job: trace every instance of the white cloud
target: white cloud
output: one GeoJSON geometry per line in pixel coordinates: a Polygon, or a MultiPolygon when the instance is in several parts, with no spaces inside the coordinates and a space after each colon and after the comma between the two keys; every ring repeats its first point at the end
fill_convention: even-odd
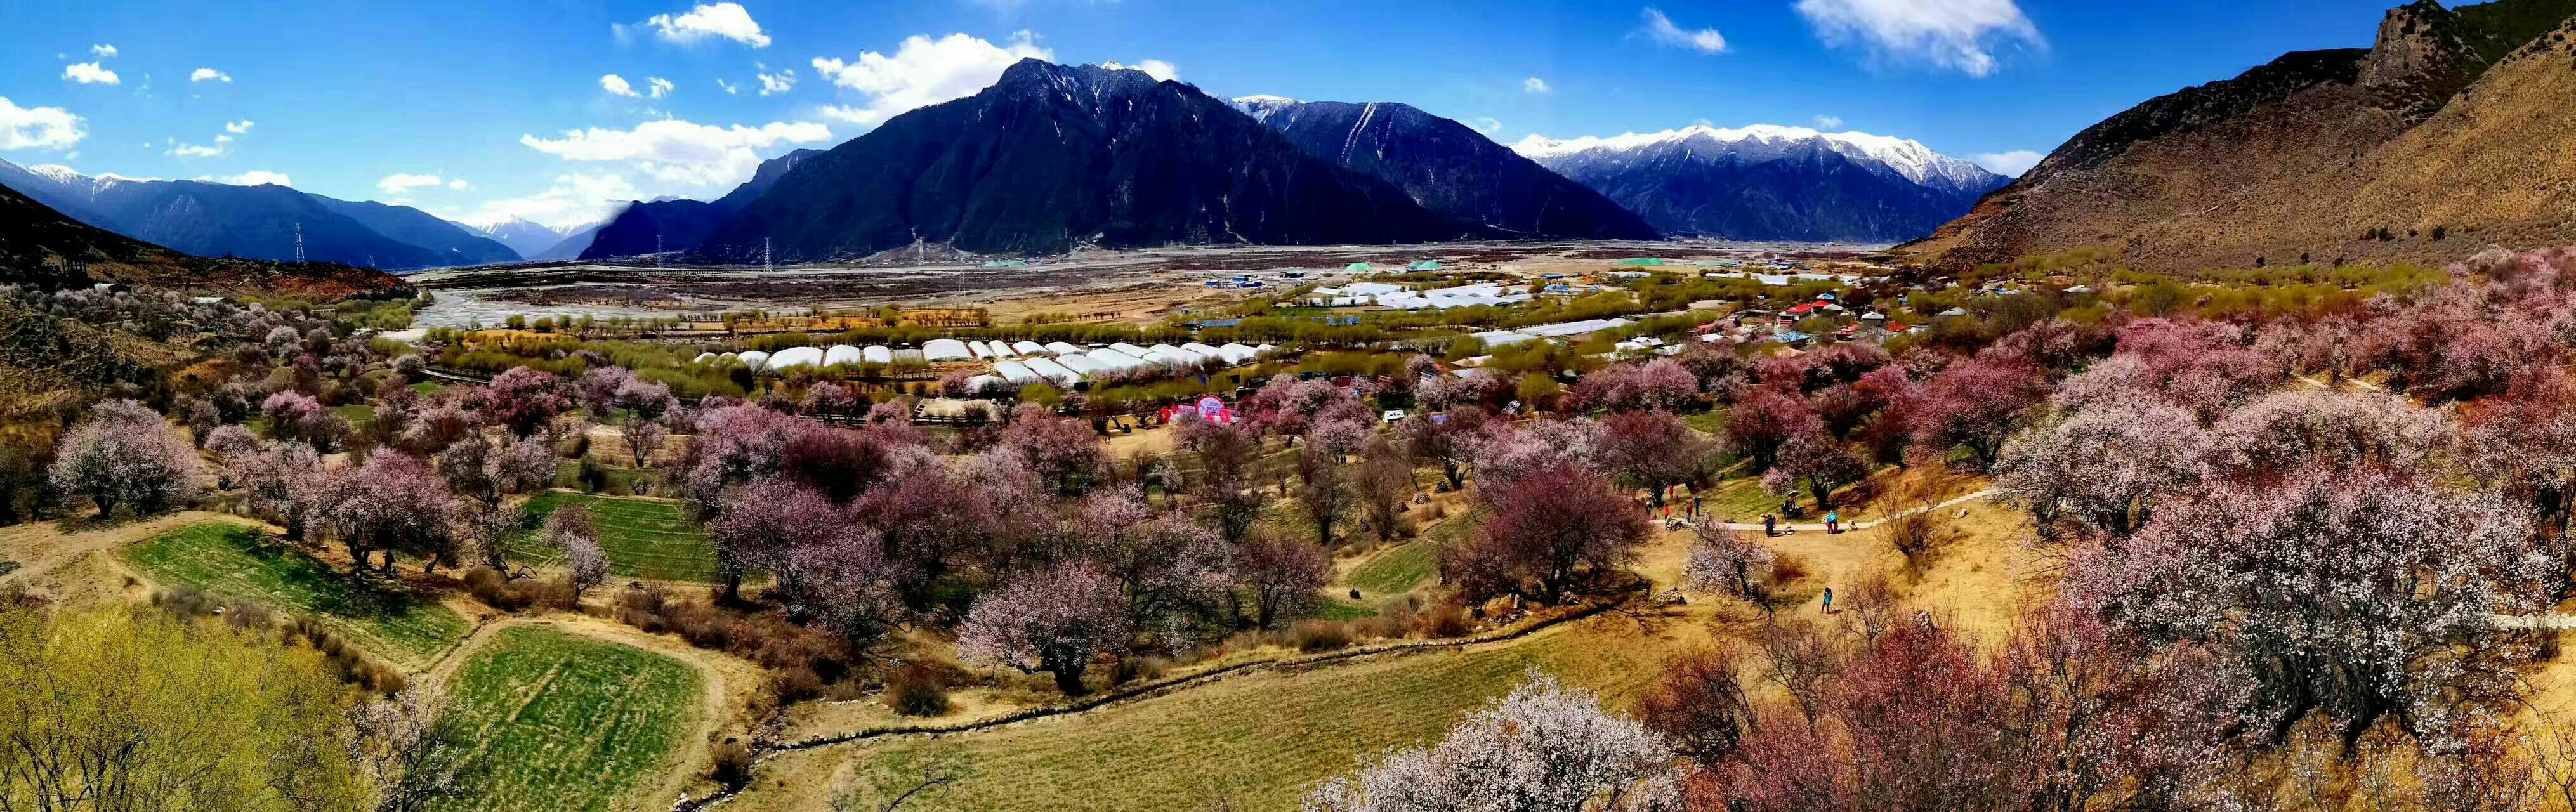
{"type": "Polygon", "coordinates": [[[228,144],[231,140],[230,135],[218,135],[212,145],[186,144],[176,142],[174,138],[165,138],[165,143],[171,147],[165,154],[181,158],[205,158],[222,156],[228,152],[228,144]]]}
{"type": "Polygon", "coordinates": [[[2000,175],[2018,177],[2046,157],[2041,153],[2029,150],[2014,150],[2000,153],[1983,153],[1973,156],[1972,161],[1985,168],[2000,175]]]}
{"type": "Polygon", "coordinates": [[[739,84],[729,83],[719,77],[715,81],[719,88],[729,95],[737,94],[741,88],[739,84]]]}
{"type": "Polygon", "coordinates": [[[739,3],[732,2],[696,5],[690,12],[676,16],[668,14],[655,15],[646,21],[660,39],[681,44],[694,44],[712,36],[735,41],[757,48],[767,47],[772,42],[758,24],[739,3]]]}
{"type": "Polygon", "coordinates": [[[98,62],[69,64],[63,71],[61,78],[83,84],[103,84],[114,85],[119,84],[119,78],[115,72],[102,68],[98,62]]]}
{"type": "Polygon", "coordinates": [[[832,137],[826,125],[810,122],[791,123],[775,122],[760,127],[700,125],[676,118],[646,122],[630,130],[591,129],[565,132],[560,139],[545,139],[523,134],[521,144],[567,160],[631,162],[635,168],[661,181],[704,186],[733,186],[749,179],[761,160],[756,151],[782,144],[818,143],[832,137]]]}
{"type": "Polygon", "coordinates": [[[1825,42],[1836,47],[1859,46],[1886,57],[1955,69],[1974,77],[1990,76],[1997,68],[1996,49],[2018,45],[2044,49],[2045,41],[2014,0],[1946,0],[1937,3],[1920,0],[1799,0],[1795,7],[1825,42]]]}
{"type": "Polygon", "coordinates": [[[765,71],[755,74],[761,85],[760,96],[769,96],[789,92],[793,87],[797,78],[792,68],[783,68],[776,75],[765,71]]]}
{"type": "Polygon", "coordinates": [[[95,56],[103,59],[119,57],[119,50],[111,44],[97,44],[90,47],[90,52],[95,56]]]}
{"type": "Polygon", "coordinates": [[[73,146],[87,136],[84,119],[61,108],[49,107],[19,108],[4,97],[0,97],[0,150],[29,149],[63,149],[73,146]]]}
{"type": "Polygon", "coordinates": [[[1844,119],[1838,116],[1827,114],[1818,114],[1812,118],[1818,128],[1828,130],[1839,128],[1844,124],[1844,119]]]}
{"type": "Polygon", "coordinates": [[[224,125],[226,132],[233,134],[245,134],[254,126],[255,122],[246,119],[236,122],[229,122],[224,125]]]}
{"type": "Polygon", "coordinates": [[[1710,54],[1724,53],[1728,47],[1725,39],[1716,29],[1708,28],[1693,30],[1683,28],[1675,23],[1657,8],[1647,7],[1640,13],[1645,25],[1644,33],[1655,42],[1664,46],[1684,48],[1710,54]]]}
{"type": "Polygon", "coordinates": [[[1523,81],[1522,86],[1525,92],[1542,94],[1550,92],[1552,89],[1549,84],[1539,77],[1529,77],[1523,81]]]}
{"type": "Polygon", "coordinates": [[[445,185],[447,181],[434,174],[420,174],[398,173],[381,178],[376,186],[387,195],[398,195],[407,193],[412,189],[445,185]]]}
{"type": "Polygon", "coordinates": [[[208,67],[200,67],[191,72],[190,82],[217,81],[224,83],[232,83],[232,78],[227,73],[208,67]]]}
{"type": "Polygon", "coordinates": [[[671,93],[675,88],[675,84],[668,80],[658,77],[648,77],[647,81],[649,89],[648,94],[649,98],[660,99],[671,93]]]}
{"type": "Polygon", "coordinates": [[[638,96],[629,82],[617,74],[606,74],[599,78],[599,83],[603,90],[614,95],[633,97],[638,96]]]}
{"type": "Polygon", "coordinates": [[[556,176],[546,191],[528,196],[488,201],[466,216],[452,219],[471,224],[484,224],[516,217],[558,228],[602,221],[614,214],[622,204],[645,196],[621,175],[572,173],[556,176]]]}
{"type": "Polygon", "coordinates": [[[266,184],[273,184],[283,186],[292,186],[291,180],[287,174],[263,170],[252,170],[235,175],[223,176],[197,176],[197,180],[233,185],[251,186],[266,184]]]}
{"type": "Polygon", "coordinates": [[[863,52],[854,64],[837,59],[817,58],[811,62],[818,74],[838,86],[854,90],[869,97],[862,107],[824,106],[823,115],[868,127],[908,110],[970,95],[993,83],[1011,64],[1025,58],[1053,60],[1053,52],[1036,44],[1034,34],[1023,29],[1000,46],[960,32],[935,40],[924,34],[905,38],[892,56],[877,52],[863,52]]]}
{"type": "Polygon", "coordinates": [[[1103,67],[1115,70],[1121,69],[1142,71],[1158,81],[1169,81],[1178,79],[1177,66],[1168,61],[1155,59],[1145,59],[1133,64],[1124,64],[1113,60],[1102,63],[1103,67]]]}
{"type": "Polygon", "coordinates": [[[446,185],[450,190],[463,190],[468,188],[469,184],[465,179],[459,178],[449,179],[446,185]]]}
{"type": "Polygon", "coordinates": [[[1483,134],[1492,135],[1502,130],[1504,126],[1498,119],[1491,117],[1479,117],[1465,121],[1471,128],[1483,134]]]}

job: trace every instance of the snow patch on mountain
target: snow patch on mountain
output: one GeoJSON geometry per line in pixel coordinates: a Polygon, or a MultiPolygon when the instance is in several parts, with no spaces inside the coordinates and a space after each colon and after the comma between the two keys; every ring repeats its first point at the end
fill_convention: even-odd
{"type": "Polygon", "coordinates": [[[1703,146],[1719,153],[1740,146],[1779,147],[1805,142],[1820,142],[1837,153],[1882,164],[1916,184],[1944,183],[1960,187],[1986,185],[1996,176],[1973,163],[1938,153],[1913,140],[1854,131],[1828,133],[1805,127],[1756,123],[1739,129],[1699,125],[1651,133],[1628,133],[1616,136],[1552,139],[1534,134],[1510,145],[1516,152],[1543,163],[1579,155],[1592,160],[1619,154],[1631,154],[1668,145],[1695,149],[1703,146]]]}

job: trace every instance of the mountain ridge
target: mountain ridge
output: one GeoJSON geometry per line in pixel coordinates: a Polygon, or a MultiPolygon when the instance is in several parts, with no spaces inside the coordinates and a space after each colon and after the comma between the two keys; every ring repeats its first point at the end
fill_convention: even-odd
{"type": "Polygon", "coordinates": [[[1621,204],[1663,234],[1747,239],[1892,242],[1921,236],[1970,210],[1979,197],[2008,181],[1971,163],[1937,153],[1915,141],[1857,132],[1827,133],[1803,127],[1759,124],[1734,129],[1700,125],[1651,133],[1557,139],[1533,135],[1511,146],[1514,151],[1621,204]]]}

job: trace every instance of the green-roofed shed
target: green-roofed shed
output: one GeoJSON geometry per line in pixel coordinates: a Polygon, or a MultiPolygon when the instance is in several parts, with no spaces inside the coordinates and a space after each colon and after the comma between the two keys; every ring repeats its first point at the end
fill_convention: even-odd
{"type": "Polygon", "coordinates": [[[1437,271],[1442,269],[1441,263],[1435,260],[1423,260],[1411,263],[1407,267],[1407,271],[1437,271]]]}
{"type": "Polygon", "coordinates": [[[1005,268],[1022,267],[1026,265],[1026,262],[1022,260],[1002,260],[998,261],[992,261],[984,263],[983,267],[990,268],[1005,268]]]}
{"type": "Polygon", "coordinates": [[[1349,263],[1345,268],[1345,272],[1358,273],[1370,273],[1374,271],[1373,267],[1370,263],[1364,262],[1349,263]]]}
{"type": "Polygon", "coordinates": [[[1614,264],[1624,266],[1659,266],[1664,264],[1663,259],[1650,257],[1630,258],[1619,260],[1614,264]]]}

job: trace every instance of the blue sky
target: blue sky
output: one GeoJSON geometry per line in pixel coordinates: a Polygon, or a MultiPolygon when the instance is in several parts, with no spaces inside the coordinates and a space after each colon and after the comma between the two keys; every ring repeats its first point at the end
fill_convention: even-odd
{"type": "Polygon", "coordinates": [[[599,217],[614,200],[672,195],[712,199],[746,177],[758,159],[853,138],[900,110],[972,92],[1018,55],[1145,66],[1222,96],[1269,94],[1313,100],[1406,102],[1487,130],[1497,141],[1762,122],[1911,137],[1945,153],[2012,168],[2011,152],[2044,153],[2083,127],[2151,96],[2230,76],[2289,50],[2366,46],[2389,0],[2173,0],[2153,3],[2035,0],[1728,0],[1724,2],[1180,2],[1176,0],[930,0],[866,3],[533,0],[215,4],[169,0],[0,0],[11,43],[0,58],[0,159],[138,177],[292,180],[294,187],[335,197],[400,201],[455,219],[515,214],[554,224],[599,217]]]}

